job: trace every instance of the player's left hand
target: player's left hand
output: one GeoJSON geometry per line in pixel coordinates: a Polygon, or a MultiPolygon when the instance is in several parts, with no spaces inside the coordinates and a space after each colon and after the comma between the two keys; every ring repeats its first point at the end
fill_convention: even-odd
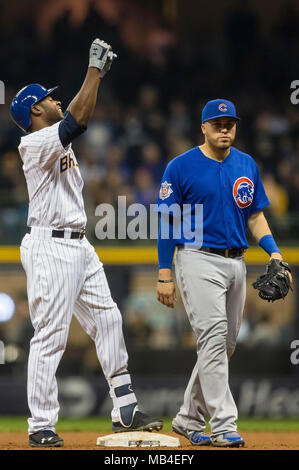
{"type": "Polygon", "coordinates": [[[259,291],[259,297],[270,302],[276,300],[285,298],[289,291],[289,289],[292,289],[291,284],[292,280],[291,273],[291,269],[289,265],[280,258],[276,256],[271,256],[270,260],[267,264],[265,273],[263,274],[253,283],[253,287],[259,291]]]}
{"type": "MultiPolygon", "coordinates": [[[[273,259],[277,259],[283,261],[283,259],[280,253],[272,253],[272,254],[269,261],[271,261],[273,259]]],[[[291,285],[293,282],[293,280],[292,275],[290,271],[287,271],[290,281],[291,285]]]]}

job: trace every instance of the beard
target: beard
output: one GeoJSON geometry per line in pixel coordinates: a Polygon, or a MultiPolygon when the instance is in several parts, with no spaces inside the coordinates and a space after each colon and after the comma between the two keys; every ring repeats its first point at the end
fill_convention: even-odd
{"type": "Polygon", "coordinates": [[[43,109],[44,113],[44,119],[47,123],[48,125],[52,125],[60,121],[64,118],[63,112],[56,106],[50,105],[45,101],[42,100],[39,104],[43,109]]]}
{"type": "Polygon", "coordinates": [[[231,146],[232,142],[231,138],[230,140],[220,142],[217,144],[217,148],[222,149],[227,149],[231,146]]]}
{"type": "Polygon", "coordinates": [[[54,124],[62,120],[64,116],[57,110],[58,111],[52,110],[50,111],[48,111],[46,117],[47,121],[49,124],[50,125],[54,124]]]}

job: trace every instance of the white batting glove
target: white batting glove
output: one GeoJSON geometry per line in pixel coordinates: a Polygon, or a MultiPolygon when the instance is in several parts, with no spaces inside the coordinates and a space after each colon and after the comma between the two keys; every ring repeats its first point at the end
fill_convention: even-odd
{"type": "MultiPolygon", "coordinates": [[[[105,42],[104,41],[97,38],[93,42],[90,48],[89,59],[89,67],[95,67],[99,69],[101,73],[101,77],[102,76],[102,72],[104,69],[108,58],[108,54],[112,47],[105,42]]],[[[104,74],[106,73],[105,71],[104,74]]]]}
{"type": "Polygon", "coordinates": [[[104,67],[100,73],[102,79],[106,73],[110,70],[112,63],[115,58],[117,58],[117,54],[113,53],[112,50],[109,50],[105,66],[104,67]]]}

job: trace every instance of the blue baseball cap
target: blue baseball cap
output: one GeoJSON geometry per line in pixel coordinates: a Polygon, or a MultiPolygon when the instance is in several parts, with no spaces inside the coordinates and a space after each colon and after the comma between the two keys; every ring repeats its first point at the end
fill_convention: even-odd
{"type": "Polygon", "coordinates": [[[237,120],[241,120],[236,114],[236,109],[234,104],[230,101],[223,99],[216,99],[214,100],[208,101],[202,111],[202,123],[206,122],[205,121],[221,117],[232,117],[237,120]]]}

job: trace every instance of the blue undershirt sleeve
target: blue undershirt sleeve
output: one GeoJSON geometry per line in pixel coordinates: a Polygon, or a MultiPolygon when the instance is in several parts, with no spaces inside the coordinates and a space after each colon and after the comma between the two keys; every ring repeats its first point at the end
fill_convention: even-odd
{"type": "Polygon", "coordinates": [[[69,111],[66,111],[64,115],[64,119],[60,122],[58,130],[59,134],[59,137],[62,144],[65,148],[77,137],[83,133],[87,128],[79,125],[77,123],[69,111]]]}
{"type": "Polygon", "coordinates": [[[164,269],[166,268],[171,269],[173,260],[174,253],[176,246],[175,240],[173,238],[173,222],[171,216],[169,219],[169,238],[162,238],[161,233],[161,217],[163,214],[160,217],[159,231],[157,247],[158,251],[159,269],[164,269]]]}

